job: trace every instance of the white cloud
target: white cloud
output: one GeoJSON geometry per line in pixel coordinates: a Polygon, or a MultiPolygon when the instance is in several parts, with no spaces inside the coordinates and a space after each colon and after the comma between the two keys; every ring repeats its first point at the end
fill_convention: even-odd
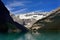
{"type": "Polygon", "coordinates": [[[13,12],[11,12],[15,14],[18,13],[16,14],[24,12],[28,9],[27,8],[23,8],[25,9],[21,9],[13,12]]]}
{"type": "Polygon", "coordinates": [[[10,10],[10,11],[16,9],[14,7],[20,6],[24,6],[25,4],[23,2],[17,1],[13,1],[15,2],[11,2],[6,5],[7,9],[10,10]]]}
{"type": "Polygon", "coordinates": [[[23,2],[15,1],[12,3],[10,3],[5,6],[11,7],[20,6],[24,6],[24,3],[23,2]]]}
{"type": "Polygon", "coordinates": [[[7,6],[6,6],[9,11],[13,10],[15,9],[7,6]]]}
{"type": "MultiPolygon", "coordinates": [[[[16,10],[15,6],[16,7],[22,7],[26,6],[26,3],[31,3],[31,1],[18,1],[14,0],[13,2],[8,2],[10,3],[6,4],[6,6],[9,11],[16,10]]],[[[13,12],[15,13],[25,10],[27,8],[23,9],[13,12]]]]}
{"type": "Polygon", "coordinates": [[[5,6],[12,7],[21,6],[25,6],[26,3],[31,3],[31,1],[14,1],[9,3],[5,6]]]}

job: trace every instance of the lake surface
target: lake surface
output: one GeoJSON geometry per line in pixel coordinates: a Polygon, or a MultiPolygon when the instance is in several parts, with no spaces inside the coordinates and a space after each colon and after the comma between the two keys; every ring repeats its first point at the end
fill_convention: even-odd
{"type": "Polygon", "coordinates": [[[54,31],[56,32],[53,31],[51,32],[33,32],[21,33],[3,33],[5,34],[0,33],[0,40],[60,40],[60,31],[54,31]]]}

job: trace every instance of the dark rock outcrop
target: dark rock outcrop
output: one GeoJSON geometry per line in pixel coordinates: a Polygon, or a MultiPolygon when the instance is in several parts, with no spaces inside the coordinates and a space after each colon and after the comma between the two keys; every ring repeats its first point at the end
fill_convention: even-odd
{"type": "Polygon", "coordinates": [[[26,31],[28,30],[24,27],[24,26],[17,23],[18,22],[13,21],[12,16],[11,18],[10,13],[5,6],[1,0],[0,1],[0,32],[7,32],[9,28],[9,26],[7,26],[7,23],[10,23],[16,26],[16,28],[17,28],[25,32],[26,31]]]}

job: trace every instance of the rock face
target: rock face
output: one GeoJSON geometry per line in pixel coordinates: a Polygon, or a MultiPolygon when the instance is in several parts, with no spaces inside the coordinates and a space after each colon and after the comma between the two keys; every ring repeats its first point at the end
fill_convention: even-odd
{"type": "Polygon", "coordinates": [[[8,30],[8,28],[6,24],[7,21],[9,21],[9,19],[8,18],[11,17],[9,16],[9,12],[1,1],[1,0],[0,0],[0,31],[4,31],[4,32],[8,30]],[[8,16],[9,16],[9,17],[8,16]]]}
{"type": "Polygon", "coordinates": [[[21,29],[21,30],[25,32],[26,31],[28,30],[24,27],[24,26],[17,23],[18,22],[13,21],[12,17],[11,17],[9,12],[2,2],[1,0],[0,1],[0,32],[7,32],[9,28],[9,25],[6,23],[9,23],[16,26],[15,28],[21,29]]]}
{"type": "Polygon", "coordinates": [[[48,16],[44,18],[39,20],[35,23],[33,25],[31,29],[34,30],[60,30],[60,8],[57,9],[49,14],[48,16]],[[36,28],[37,27],[39,28],[36,28]]]}

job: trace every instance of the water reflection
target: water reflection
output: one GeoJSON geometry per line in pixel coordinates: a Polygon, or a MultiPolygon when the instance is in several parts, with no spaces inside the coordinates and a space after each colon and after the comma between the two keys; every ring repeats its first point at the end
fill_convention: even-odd
{"type": "Polygon", "coordinates": [[[4,34],[0,33],[0,40],[18,40],[18,38],[22,37],[22,35],[26,34],[24,33],[6,33],[4,34]]]}
{"type": "Polygon", "coordinates": [[[60,32],[55,31],[57,32],[51,31],[53,32],[34,32],[22,33],[10,33],[4,34],[0,34],[0,40],[60,40],[60,32]]]}

